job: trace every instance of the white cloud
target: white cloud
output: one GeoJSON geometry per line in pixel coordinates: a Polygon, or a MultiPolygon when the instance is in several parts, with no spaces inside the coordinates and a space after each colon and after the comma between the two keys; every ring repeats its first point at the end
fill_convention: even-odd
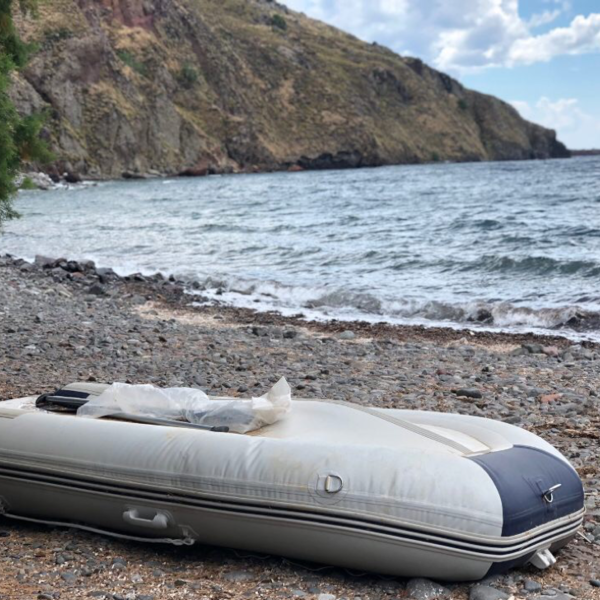
{"type": "Polygon", "coordinates": [[[414,54],[434,63],[438,68],[459,73],[490,67],[511,66],[551,60],[558,55],[600,52],[600,14],[575,17],[567,27],[555,27],[539,35],[534,34],[537,28],[549,25],[571,8],[570,0],[548,0],[548,9],[525,20],[519,15],[519,0],[411,0],[283,0],[290,7],[331,23],[369,41],[376,40],[398,51],[408,49],[414,54]]]}
{"type": "Polygon", "coordinates": [[[527,22],[528,27],[531,29],[535,29],[542,26],[549,24],[553,22],[560,17],[563,11],[559,9],[556,9],[551,11],[545,11],[541,13],[537,13],[533,15],[527,22]]]}
{"type": "Polygon", "coordinates": [[[534,104],[522,101],[515,101],[511,103],[520,113],[525,118],[558,131],[559,137],[569,148],[580,149],[600,148],[600,119],[585,112],[580,106],[578,100],[571,98],[553,101],[546,97],[542,97],[534,104]]]}
{"type": "Polygon", "coordinates": [[[600,14],[592,14],[587,17],[577,16],[568,27],[556,28],[545,34],[516,40],[510,49],[507,60],[510,65],[519,64],[531,64],[537,62],[547,61],[557,56],[589,53],[600,51],[600,14]]]}

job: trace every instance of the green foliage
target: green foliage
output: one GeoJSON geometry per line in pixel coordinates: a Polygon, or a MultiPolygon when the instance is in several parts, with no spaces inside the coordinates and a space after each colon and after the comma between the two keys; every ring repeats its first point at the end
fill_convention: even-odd
{"type": "Polygon", "coordinates": [[[274,14],[271,18],[271,24],[273,28],[275,28],[279,29],[283,31],[286,31],[288,27],[287,22],[282,16],[278,14],[274,14]]]}
{"type": "Polygon", "coordinates": [[[18,120],[14,132],[14,139],[19,151],[20,160],[26,162],[35,161],[43,163],[50,162],[54,158],[47,146],[40,136],[41,131],[46,120],[47,114],[40,113],[23,117],[18,120]]]}
{"type": "Polygon", "coordinates": [[[0,48],[1,54],[11,62],[10,66],[5,63],[2,65],[3,73],[7,73],[5,69],[18,68],[24,66],[28,57],[30,46],[22,41],[17,34],[14,25],[12,18],[12,0],[0,0],[0,48]]]}
{"type": "MultiPolygon", "coordinates": [[[[43,116],[39,115],[21,118],[17,113],[7,94],[11,72],[25,65],[31,47],[21,41],[14,27],[12,15],[13,0],[0,0],[0,223],[8,219],[18,216],[12,207],[11,201],[16,190],[14,181],[22,161],[43,161],[51,158],[49,151],[39,137],[40,130],[43,124],[43,116]]],[[[20,0],[19,4],[22,10],[34,10],[36,0],[20,0]]]]}
{"type": "Polygon", "coordinates": [[[24,177],[19,187],[19,189],[24,190],[37,190],[38,188],[37,186],[30,177],[24,177]]]}
{"type": "Polygon", "coordinates": [[[195,86],[198,81],[199,77],[199,73],[190,63],[186,62],[179,71],[177,75],[177,79],[182,87],[189,89],[195,86]]]}
{"type": "Polygon", "coordinates": [[[5,56],[0,56],[0,223],[16,216],[11,205],[11,199],[16,189],[13,182],[17,171],[18,161],[18,154],[14,139],[14,125],[18,118],[15,111],[6,94],[10,60],[5,56]]]}
{"type": "Polygon", "coordinates": [[[35,16],[37,16],[38,0],[19,0],[19,5],[22,12],[25,13],[29,12],[35,16]]]}
{"type": "Polygon", "coordinates": [[[440,160],[440,156],[437,152],[433,152],[431,155],[431,161],[434,162],[439,162],[440,160]]]}
{"type": "Polygon", "coordinates": [[[460,98],[458,102],[458,107],[463,111],[467,111],[469,108],[469,106],[465,99],[460,98]]]}
{"type": "Polygon", "coordinates": [[[116,53],[120,60],[128,66],[133,70],[142,76],[147,78],[148,72],[147,68],[145,64],[137,60],[135,56],[131,52],[127,50],[118,50],[116,53]]]}

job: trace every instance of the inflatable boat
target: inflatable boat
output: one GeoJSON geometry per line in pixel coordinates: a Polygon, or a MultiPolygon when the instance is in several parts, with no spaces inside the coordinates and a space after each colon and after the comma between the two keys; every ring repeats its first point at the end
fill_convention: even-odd
{"type": "MultiPolygon", "coordinates": [[[[583,520],[584,493],[576,471],[557,450],[533,434],[501,422],[460,415],[374,408],[330,401],[294,400],[292,412],[279,422],[244,436],[227,432],[225,428],[191,428],[109,419],[83,419],[68,413],[59,414],[36,408],[36,397],[0,402],[0,512],[7,518],[81,528],[109,535],[177,544],[211,544],[397,576],[426,577],[444,580],[475,580],[528,563],[544,569],[555,562],[554,553],[574,537],[583,520]]],[[[58,397],[88,398],[99,395],[105,387],[97,384],[73,384],[56,393],[58,397]]]]}

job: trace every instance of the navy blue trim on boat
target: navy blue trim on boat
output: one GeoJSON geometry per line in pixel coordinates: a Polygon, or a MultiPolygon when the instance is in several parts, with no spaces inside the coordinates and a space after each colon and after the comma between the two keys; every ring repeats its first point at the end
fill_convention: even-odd
{"type": "Polygon", "coordinates": [[[514,446],[513,448],[470,458],[484,469],[493,481],[501,498],[503,509],[503,537],[511,537],[525,532],[547,523],[581,510],[584,504],[584,492],[580,478],[573,468],[561,459],[541,449],[524,446],[514,446]]]}

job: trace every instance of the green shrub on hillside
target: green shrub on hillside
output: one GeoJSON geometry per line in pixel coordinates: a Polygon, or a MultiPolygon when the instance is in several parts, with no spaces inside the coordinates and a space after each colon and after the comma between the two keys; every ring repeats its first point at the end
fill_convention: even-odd
{"type": "Polygon", "coordinates": [[[187,89],[191,88],[198,82],[199,76],[198,72],[191,64],[186,62],[181,68],[177,75],[177,79],[181,86],[187,89]]]}
{"type": "Polygon", "coordinates": [[[30,162],[36,161],[44,163],[50,162],[54,157],[40,136],[43,126],[48,116],[44,112],[23,117],[19,121],[14,131],[14,138],[18,148],[21,161],[30,162]]]}
{"type": "Polygon", "coordinates": [[[271,19],[271,24],[273,28],[275,28],[279,29],[283,31],[286,31],[288,27],[287,22],[282,16],[278,14],[274,14],[271,19]]]}
{"type": "Polygon", "coordinates": [[[51,46],[64,40],[72,38],[74,34],[72,31],[66,28],[61,28],[54,30],[49,30],[44,32],[43,46],[51,46]]]}
{"type": "Polygon", "coordinates": [[[469,106],[465,99],[460,98],[458,102],[458,106],[461,110],[466,111],[469,109],[469,106]]]}
{"type": "Polygon", "coordinates": [[[145,64],[137,60],[135,56],[131,52],[127,50],[117,50],[116,53],[120,60],[141,76],[146,77],[148,73],[147,68],[145,64]]]}

